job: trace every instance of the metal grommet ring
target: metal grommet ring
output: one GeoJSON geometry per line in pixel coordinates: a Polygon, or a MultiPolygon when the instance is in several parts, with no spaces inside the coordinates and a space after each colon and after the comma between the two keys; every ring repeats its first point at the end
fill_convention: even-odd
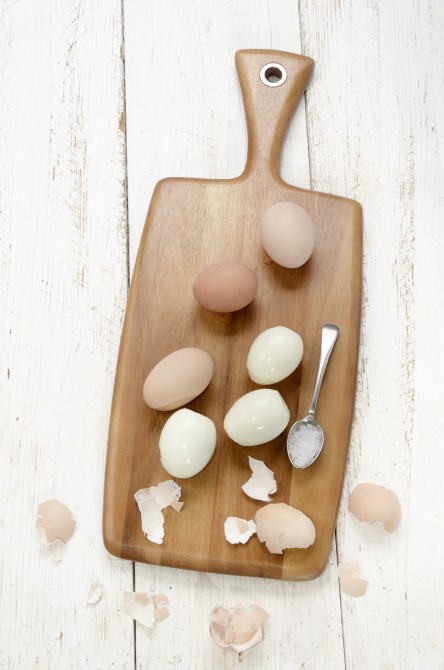
{"type": "Polygon", "coordinates": [[[262,82],[266,85],[270,87],[276,87],[280,86],[285,83],[287,77],[287,73],[284,67],[277,63],[268,63],[261,68],[260,74],[260,78],[262,82]]]}

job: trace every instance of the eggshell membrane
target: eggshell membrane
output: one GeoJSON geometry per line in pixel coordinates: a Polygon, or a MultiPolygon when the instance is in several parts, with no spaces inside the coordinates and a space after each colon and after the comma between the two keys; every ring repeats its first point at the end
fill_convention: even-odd
{"type": "Polygon", "coordinates": [[[193,293],[196,300],[201,306],[211,311],[222,313],[227,313],[237,311],[247,306],[256,296],[258,285],[257,277],[253,270],[240,262],[231,261],[227,262],[219,262],[205,268],[197,277],[193,286],[193,293]]]}
{"type": "Polygon", "coordinates": [[[205,351],[198,348],[188,347],[176,351],[163,358],[151,371],[147,377],[143,389],[143,396],[147,405],[154,409],[165,411],[172,410],[182,406],[193,400],[205,390],[211,381],[214,370],[214,364],[210,355],[205,351]]]}
{"type": "Polygon", "coordinates": [[[62,540],[65,542],[73,535],[76,525],[76,523],[68,507],[56,499],[52,499],[39,504],[37,510],[37,517],[36,526],[42,533],[48,543],[52,543],[57,539],[62,540]]]}
{"type": "Polygon", "coordinates": [[[259,509],[254,518],[256,526],[257,535],[260,541],[265,543],[270,553],[282,554],[285,549],[295,548],[304,549],[314,544],[316,537],[316,531],[312,520],[301,511],[284,503],[272,503],[259,509]]]}
{"type": "Polygon", "coordinates": [[[298,268],[307,262],[313,252],[315,241],[314,227],[310,216],[301,206],[291,202],[279,202],[268,209],[263,216],[260,224],[262,243],[267,254],[278,264],[287,268],[298,268]]]}
{"type": "Polygon", "coordinates": [[[352,492],[350,496],[348,509],[359,521],[371,523],[379,521],[383,523],[385,530],[390,533],[396,530],[400,523],[401,519],[401,508],[399,500],[391,490],[379,485],[371,483],[364,483],[357,486],[352,492]]]}
{"type": "Polygon", "coordinates": [[[245,544],[252,536],[256,531],[255,523],[251,520],[248,521],[237,517],[229,517],[225,520],[224,527],[225,539],[232,544],[245,544]]]}

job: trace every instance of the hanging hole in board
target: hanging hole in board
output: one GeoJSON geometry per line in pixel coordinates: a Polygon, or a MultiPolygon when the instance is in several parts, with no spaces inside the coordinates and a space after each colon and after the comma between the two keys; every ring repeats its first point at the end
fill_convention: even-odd
{"type": "Polygon", "coordinates": [[[261,69],[260,74],[260,78],[262,82],[266,85],[270,87],[274,87],[281,86],[285,82],[287,77],[287,73],[284,67],[277,63],[268,63],[261,69]]]}

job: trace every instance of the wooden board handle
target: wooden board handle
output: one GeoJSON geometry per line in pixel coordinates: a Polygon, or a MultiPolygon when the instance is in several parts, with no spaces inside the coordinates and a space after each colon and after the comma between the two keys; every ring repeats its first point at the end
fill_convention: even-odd
{"type": "Polygon", "coordinates": [[[244,176],[256,176],[263,178],[266,174],[279,179],[280,158],[282,144],[289,122],[311,76],[313,70],[314,62],[311,58],[282,51],[249,49],[237,51],[235,57],[236,66],[241,86],[245,109],[248,133],[248,152],[244,176]]]}

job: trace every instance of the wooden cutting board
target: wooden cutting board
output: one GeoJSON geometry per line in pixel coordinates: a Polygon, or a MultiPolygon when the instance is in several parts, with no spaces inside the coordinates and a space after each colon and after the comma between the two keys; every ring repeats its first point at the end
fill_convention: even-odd
{"type": "Polygon", "coordinates": [[[236,53],[236,63],[245,105],[249,139],[245,173],[233,180],[165,179],[154,190],[136,262],[121,341],[110,421],[105,487],[103,530],[105,546],[112,555],[132,560],[196,570],[294,580],[313,579],[324,570],[332,541],[345,472],[353,412],[359,340],[362,261],[362,226],[360,205],[356,201],[288,186],[279,176],[281,146],[288,123],[312,73],[312,59],[280,51],[244,50],[236,53]],[[185,504],[181,513],[165,509],[165,539],[162,545],[152,544],[142,534],[140,514],[133,496],[137,490],[171,478],[160,464],[158,441],[163,425],[172,413],[154,411],[145,405],[142,395],[143,382],[154,365],[167,354],[186,346],[201,347],[213,356],[216,370],[209,388],[188,407],[209,416],[217,426],[217,445],[214,457],[206,469],[191,479],[179,480],[185,504]],[[306,470],[293,470],[286,455],[286,432],[269,444],[245,449],[233,443],[223,431],[223,418],[237,398],[258,387],[249,378],[246,368],[247,351],[258,333],[277,324],[296,330],[306,344],[303,360],[297,371],[273,388],[280,390],[291,411],[290,424],[307,413],[315,378],[323,323],[337,323],[341,332],[329,364],[316,413],[325,433],[325,448],[316,463],[306,470]],[[318,534],[314,546],[306,550],[287,550],[284,555],[271,555],[255,535],[246,545],[232,546],[224,538],[223,523],[229,515],[251,520],[262,503],[248,498],[240,488],[249,478],[248,454],[265,462],[275,473],[279,489],[272,499],[298,507],[313,520],[318,534]],[[295,271],[282,268],[268,260],[260,242],[259,221],[263,211],[278,201],[293,201],[307,210],[315,223],[316,248],[309,262],[295,271]],[[245,309],[230,315],[213,314],[199,307],[192,296],[192,283],[204,267],[221,260],[239,260],[256,271],[259,283],[257,298],[245,309]]]}

